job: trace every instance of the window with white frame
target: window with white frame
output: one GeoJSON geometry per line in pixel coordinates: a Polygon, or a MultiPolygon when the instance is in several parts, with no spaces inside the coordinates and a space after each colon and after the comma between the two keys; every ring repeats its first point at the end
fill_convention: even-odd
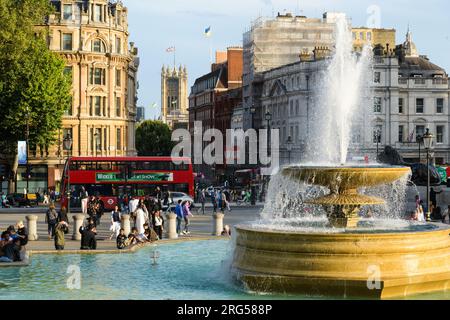
{"type": "Polygon", "coordinates": [[[444,125],[437,125],[436,128],[436,143],[440,144],[444,143],[444,125]]]}
{"type": "Polygon", "coordinates": [[[442,98],[437,98],[436,101],[436,113],[442,114],[444,110],[444,99],[442,98]]]}
{"type": "Polygon", "coordinates": [[[375,97],[374,100],[374,113],[381,113],[382,111],[382,98],[380,97],[375,97]]]}

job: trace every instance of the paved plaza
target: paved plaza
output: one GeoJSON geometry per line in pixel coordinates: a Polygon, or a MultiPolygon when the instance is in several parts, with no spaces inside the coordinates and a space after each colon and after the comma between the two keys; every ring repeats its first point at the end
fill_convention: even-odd
{"type": "MultiPolygon", "coordinates": [[[[27,247],[28,250],[35,251],[50,251],[54,250],[54,240],[48,240],[47,225],[45,222],[45,217],[46,207],[38,207],[36,208],[22,208],[0,209],[0,230],[5,230],[10,225],[15,225],[18,221],[22,221],[26,224],[26,216],[31,214],[38,216],[38,221],[37,228],[39,241],[30,241],[27,247]]],[[[206,238],[211,238],[213,229],[212,207],[206,206],[205,215],[198,214],[196,208],[193,212],[194,216],[191,220],[190,230],[191,234],[179,237],[179,241],[206,238]]],[[[226,211],[223,223],[232,227],[240,223],[257,220],[263,207],[261,204],[254,206],[233,206],[231,212],[226,211]]],[[[109,231],[110,223],[109,211],[105,213],[98,228],[97,244],[98,250],[115,250],[116,246],[115,239],[109,240],[111,232],[109,231]]],[[[70,250],[78,250],[80,247],[80,241],[75,241],[71,240],[72,234],[72,226],[71,224],[70,231],[66,236],[66,240],[65,251],[70,250]]]]}

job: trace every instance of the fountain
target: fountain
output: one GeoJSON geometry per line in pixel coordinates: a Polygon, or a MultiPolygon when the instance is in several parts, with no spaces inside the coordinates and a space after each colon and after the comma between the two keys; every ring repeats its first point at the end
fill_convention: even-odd
{"type": "Polygon", "coordinates": [[[410,167],[385,167],[377,164],[364,166],[346,165],[352,120],[361,100],[360,92],[364,78],[364,69],[369,60],[369,55],[363,55],[357,59],[351,54],[351,36],[346,19],[339,19],[336,24],[336,46],[334,56],[330,63],[326,79],[328,85],[320,86],[326,88],[316,109],[330,115],[317,122],[315,138],[310,141],[309,156],[316,162],[325,164],[310,166],[305,165],[291,166],[280,170],[281,176],[301,184],[326,187],[330,194],[307,200],[303,202],[324,210],[327,223],[320,224],[313,220],[280,218],[266,220],[253,224],[237,226],[233,263],[236,278],[249,290],[259,292],[281,292],[332,297],[384,298],[399,297],[436,291],[445,291],[450,285],[450,228],[433,224],[422,224],[400,220],[375,220],[359,218],[362,206],[384,205],[385,199],[360,193],[361,188],[378,186],[391,183],[411,174],[410,167]],[[329,142],[319,153],[316,148],[325,141],[329,142]],[[332,135],[329,127],[334,127],[338,134],[332,135]]]}

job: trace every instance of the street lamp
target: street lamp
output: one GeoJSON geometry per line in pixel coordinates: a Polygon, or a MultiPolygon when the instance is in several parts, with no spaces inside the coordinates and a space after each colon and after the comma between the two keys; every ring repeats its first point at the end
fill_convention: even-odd
{"type": "Polygon", "coordinates": [[[98,157],[98,151],[101,150],[101,146],[100,135],[97,131],[94,135],[95,139],[95,156],[98,157]]]}
{"type": "Polygon", "coordinates": [[[376,161],[378,161],[379,151],[379,144],[381,141],[381,133],[380,129],[377,129],[376,132],[376,161]]]}
{"type": "Polygon", "coordinates": [[[251,128],[254,129],[254,117],[256,113],[256,108],[253,104],[251,108],[250,107],[251,119],[251,128]]]}
{"type": "Polygon", "coordinates": [[[423,137],[422,135],[418,135],[416,138],[416,142],[418,143],[419,149],[419,164],[421,161],[421,143],[423,143],[423,137]]]}
{"type": "Polygon", "coordinates": [[[272,119],[272,115],[268,110],[265,115],[265,120],[267,121],[268,139],[268,156],[272,155],[271,154],[271,140],[270,123],[272,119]]]}
{"type": "Polygon", "coordinates": [[[425,149],[426,149],[427,155],[427,221],[430,221],[430,196],[429,192],[430,188],[430,167],[429,169],[430,163],[430,152],[432,147],[433,141],[434,136],[430,133],[428,128],[427,127],[426,133],[422,137],[425,149]]]}
{"type": "Polygon", "coordinates": [[[287,140],[286,145],[288,153],[288,164],[292,163],[291,162],[291,154],[293,146],[293,143],[292,138],[290,135],[287,140]]]}
{"type": "Polygon", "coordinates": [[[69,131],[63,141],[63,146],[64,148],[67,152],[67,160],[68,158],[66,165],[68,184],[67,182],[67,200],[68,198],[67,207],[67,215],[71,214],[70,213],[71,190],[70,181],[70,170],[69,166],[70,154],[71,149],[72,151],[73,140],[70,133],[69,131]]]}
{"type": "Polygon", "coordinates": [[[28,200],[29,186],[29,182],[31,173],[29,161],[29,133],[30,129],[29,120],[29,109],[27,105],[26,110],[27,114],[26,115],[26,180],[26,193],[25,195],[28,200]]]}

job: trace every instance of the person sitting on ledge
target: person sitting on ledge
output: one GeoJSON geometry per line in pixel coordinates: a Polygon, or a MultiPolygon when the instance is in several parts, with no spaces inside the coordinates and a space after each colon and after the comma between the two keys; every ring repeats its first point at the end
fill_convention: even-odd
{"type": "Polygon", "coordinates": [[[21,241],[21,246],[26,246],[28,242],[28,233],[27,229],[24,225],[23,221],[19,221],[17,224],[17,234],[21,241]]]}
{"type": "Polygon", "coordinates": [[[144,234],[138,234],[138,229],[135,227],[133,227],[128,237],[128,245],[131,246],[141,243],[148,241],[144,234]]]}
{"type": "Polygon", "coordinates": [[[21,260],[21,238],[17,238],[3,247],[4,256],[0,257],[0,262],[20,262],[21,260]]]}
{"type": "Polygon", "coordinates": [[[221,234],[221,236],[231,236],[231,229],[229,225],[225,225],[225,226],[221,234]]]}
{"type": "Polygon", "coordinates": [[[89,225],[86,229],[82,227],[80,227],[79,231],[82,236],[81,243],[81,250],[96,250],[97,248],[96,235],[96,227],[91,225],[89,225]]]}
{"type": "Polygon", "coordinates": [[[4,252],[3,250],[6,245],[11,241],[10,237],[9,232],[5,231],[1,234],[0,243],[0,257],[4,256],[4,252]]]}
{"type": "Polygon", "coordinates": [[[124,249],[127,247],[127,236],[126,236],[123,228],[121,228],[118,235],[116,240],[117,246],[117,247],[119,250],[124,249]]]}

